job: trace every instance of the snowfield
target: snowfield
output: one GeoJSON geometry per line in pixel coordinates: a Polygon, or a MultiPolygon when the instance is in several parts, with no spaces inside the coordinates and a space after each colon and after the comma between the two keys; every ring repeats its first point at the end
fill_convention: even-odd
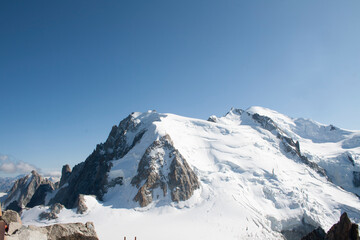
{"type": "Polygon", "coordinates": [[[39,221],[38,216],[46,207],[37,207],[24,211],[22,215],[23,224],[44,225],[57,223],[93,221],[98,235],[102,240],[121,239],[125,236],[129,239],[170,239],[283,239],[281,232],[298,228],[305,225],[320,226],[327,231],[339,218],[342,212],[346,211],[353,222],[360,223],[360,199],[356,194],[360,195],[360,188],[353,185],[353,171],[360,171],[360,131],[351,131],[323,125],[311,120],[291,118],[269,109],[258,107],[252,107],[244,111],[233,109],[223,117],[211,117],[215,122],[184,117],[172,114],[162,114],[151,111],[144,113],[134,113],[137,123],[147,129],[140,142],[122,158],[113,161],[113,166],[108,175],[110,179],[123,176],[123,184],[109,189],[102,202],[97,201],[93,196],[86,196],[87,212],[82,215],[76,214],[76,210],[63,209],[58,219],[50,221],[39,221]],[[129,183],[136,174],[139,162],[148,146],[155,140],[167,134],[170,136],[175,146],[186,160],[199,178],[201,186],[189,200],[176,203],[171,201],[169,194],[164,197],[158,188],[153,193],[155,201],[143,209],[133,199],[139,189],[129,183]],[[252,119],[250,115],[255,113],[271,118],[286,135],[299,142],[301,152],[309,159],[325,169],[331,182],[303,163],[295,156],[284,151],[280,139],[272,132],[265,129],[252,119]]]}

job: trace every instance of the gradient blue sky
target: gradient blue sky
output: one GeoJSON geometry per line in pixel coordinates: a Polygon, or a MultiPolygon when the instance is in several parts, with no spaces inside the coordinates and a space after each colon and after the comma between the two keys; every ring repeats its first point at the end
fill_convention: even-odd
{"type": "Polygon", "coordinates": [[[360,1],[261,0],[247,1],[212,0],[196,1],[179,0],[150,1],[146,0],[106,1],[82,0],[30,1],[2,0],[0,6],[0,154],[12,156],[7,161],[29,163],[45,171],[58,170],[67,162],[72,166],[86,158],[97,144],[105,140],[112,126],[134,111],[145,111],[149,109],[203,119],[213,114],[220,116],[226,113],[231,107],[246,108],[255,105],[267,107],[293,117],[303,117],[349,129],[360,129],[359,93],[360,81],[360,1]]]}

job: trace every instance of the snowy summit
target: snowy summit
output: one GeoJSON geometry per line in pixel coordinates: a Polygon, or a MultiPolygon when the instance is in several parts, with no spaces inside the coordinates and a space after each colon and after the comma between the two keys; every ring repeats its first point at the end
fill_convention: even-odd
{"type": "Polygon", "coordinates": [[[112,129],[107,140],[96,148],[85,161],[73,167],[64,166],[60,182],[46,189],[35,190],[32,196],[25,198],[19,190],[11,189],[5,207],[16,204],[20,208],[26,208],[30,202],[39,204],[22,212],[23,224],[44,225],[54,223],[93,221],[100,239],[119,239],[123,237],[144,239],[298,239],[319,226],[327,231],[345,211],[353,222],[360,224],[360,131],[345,130],[331,125],[327,126],[308,119],[289,117],[272,110],[260,107],[252,107],[246,110],[232,108],[224,117],[211,116],[207,121],[152,111],[131,114],[112,129]],[[54,219],[39,219],[38,215],[49,210],[49,206],[59,203],[65,206],[54,219]]]}

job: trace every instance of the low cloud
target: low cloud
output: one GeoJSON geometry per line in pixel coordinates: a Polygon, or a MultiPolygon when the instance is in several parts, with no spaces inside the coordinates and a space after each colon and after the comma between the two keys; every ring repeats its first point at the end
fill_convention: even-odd
{"type": "Polygon", "coordinates": [[[56,177],[60,178],[61,176],[61,172],[59,171],[52,171],[44,173],[44,176],[47,177],[56,177]]]}
{"type": "Polygon", "coordinates": [[[35,166],[25,162],[18,160],[16,160],[12,157],[8,155],[0,155],[0,172],[2,172],[8,174],[25,174],[29,173],[33,170],[35,170],[39,172],[39,168],[35,167],[35,166]]]}
{"type": "Polygon", "coordinates": [[[6,161],[9,157],[10,156],[4,155],[0,155],[0,161],[6,161]]]}

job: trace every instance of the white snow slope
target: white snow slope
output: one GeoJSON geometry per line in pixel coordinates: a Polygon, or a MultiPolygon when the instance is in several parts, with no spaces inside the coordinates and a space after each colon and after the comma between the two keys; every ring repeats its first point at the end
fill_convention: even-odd
{"type": "Polygon", "coordinates": [[[83,215],[76,214],[74,210],[63,209],[58,219],[51,221],[40,221],[37,216],[45,207],[36,207],[22,213],[23,224],[44,225],[57,222],[81,222],[92,221],[101,240],[121,239],[125,236],[130,240],[136,236],[138,240],[161,239],[283,239],[281,231],[294,229],[304,223],[322,227],[327,231],[339,218],[345,210],[353,221],[360,223],[360,200],[354,193],[360,194],[359,188],[355,188],[352,183],[352,171],[360,171],[360,131],[350,131],[322,125],[313,121],[304,119],[293,119],[271,110],[253,106],[244,112],[234,109],[222,118],[211,117],[215,122],[195,119],[169,114],[161,114],[154,112],[132,114],[147,130],[139,143],[122,158],[113,161],[113,166],[109,174],[109,178],[124,176],[124,184],[111,188],[105,196],[103,202],[98,202],[93,196],[87,196],[86,200],[89,210],[83,215]],[[174,145],[185,158],[199,178],[201,186],[189,200],[177,203],[171,202],[170,196],[160,197],[143,209],[133,199],[138,190],[129,183],[136,174],[138,164],[147,147],[154,141],[166,133],[173,139],[174,145]],[[300,161],[297,157],[284,152],[276,135],[260,126],[247,113],[255,113],[270,117],[285,134],[300,143],[301,152],[311,160],[326,169],[331,182],[300,161]],[[353,158],[353,163],[348,160],[349,155],[353,158]]]}

